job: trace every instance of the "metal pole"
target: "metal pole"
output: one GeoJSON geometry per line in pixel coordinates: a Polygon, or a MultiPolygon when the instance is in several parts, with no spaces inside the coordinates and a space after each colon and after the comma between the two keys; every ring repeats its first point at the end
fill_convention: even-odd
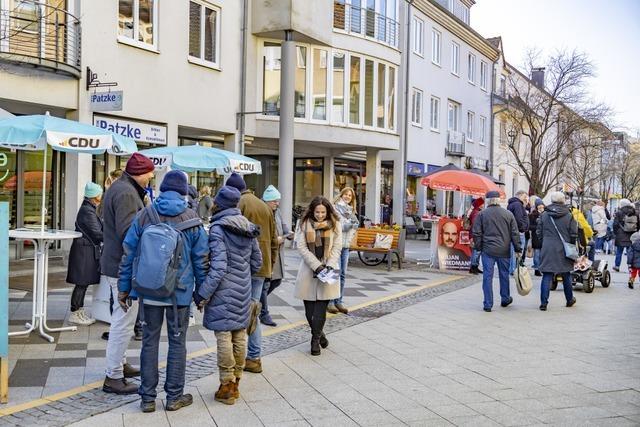
{"type": "Polygon", "coordinates": [[[284,223],[291,227],[293,205],[294,157],[294,95],[296,48],[292,30],[286,30],[281,49],[280,107],[279,136],[279,159],[278,184],[282,197],[280,206],[284,223]]]}

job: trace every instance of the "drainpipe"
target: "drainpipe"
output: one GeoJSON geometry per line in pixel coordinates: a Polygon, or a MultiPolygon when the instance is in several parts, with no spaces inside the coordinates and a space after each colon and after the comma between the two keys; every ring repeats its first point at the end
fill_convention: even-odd
{"type": "Polygon", "coordinates": [[[490,169],[490,173],[493,177],[494,169],[494,131],[495,119],[496,113],[495,115],[493,111],[494,101],[494,96],[496,76],[496,69],[498,60],[493,62],[492,73],[492,78],[490,98],[491,124],[490,122],[490,157],[489,161],[490,169]]]}
{"type": "MultiPolygon", "coordinates": [[[[246,70],[247,62],[246,58],[248,38],[247,36],[248,26],[248,0],[243,0],[242,30],[241,43],[242,43],[241,50],[241,66],[240,109],[242,113],[246,112],[246,70]]],[[[240,114],[239,117],[239,139],[237,147],[243,156],[245,153],[245,114],[240,114]]]]}
{"type": "MultiPolygon", "coordinates": [[[[407,187],[407,172],[408,150],[408,136],[409,126],[408,122],[409,100],[409,89],[410,83],[409,78],[410,74],[411,44],[411,13],[413,4],[415,0],[407,0],[408,4],[406,18],[407,22],[406,41],[406,54],[402,56],[406,57],[404,91],[405,100],[404,111],[402,115],[404,131],[403,129],[402,154],[401,159],[403,163],[402,167],[403,175],[401,182],[403,183],[403,187],[407,187]]],[[[403,224],[407,199],[407,195],[405,190],[402,191],[401,218],[394,221],[398,224],[403,224]]]]}

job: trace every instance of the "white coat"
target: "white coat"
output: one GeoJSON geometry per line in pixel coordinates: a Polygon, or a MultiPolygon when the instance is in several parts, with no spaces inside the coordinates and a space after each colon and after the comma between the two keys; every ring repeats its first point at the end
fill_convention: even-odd
{"type": "Polygon", "coordinates": [[[335,270],[339,270],[340,266],[340,257],[342,246],[342,231],[339,223],[329,238],[330,251],[328,259],[320,261],[316,257],[308,248],[303,225],[297,227],[295,239],[297,249],[301,256],[301,260],[295,284],[294,296],[300,299],[309,301],[324,300],[332,300],[340,297],[340,288],[339,281],[333,284],[326,284],[314,277],[314,271],[323,264],[331,267],[335,270]]]}
{"type": "Polygon", "coordinates": [[[605,237],[607,231],[607,227],[608,221],[606,215],[605,208],[602,206],[594,205],[592,208],[592,219],[594,231],[597,233],[597,237],[605,237]]]}

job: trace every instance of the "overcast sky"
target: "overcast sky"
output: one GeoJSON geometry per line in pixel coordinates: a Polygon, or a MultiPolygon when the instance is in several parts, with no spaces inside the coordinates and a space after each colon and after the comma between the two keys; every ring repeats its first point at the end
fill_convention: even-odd
{"type": "Polygon", "coordinates": [[[471,26],[485,37],[502,36],[506,58],[512,65],[521,66],[524,51],[529,47],[536,47],[551,53],[554,49],[577,48],[587,53],[596,66],[598,75],[591,83],[592,92],[595,98],[606,102],[617,111],[613,121],[621,127],[625,127],[634,138],[640,130],[640,0],[477,0],[471,11],[471,26]]]}

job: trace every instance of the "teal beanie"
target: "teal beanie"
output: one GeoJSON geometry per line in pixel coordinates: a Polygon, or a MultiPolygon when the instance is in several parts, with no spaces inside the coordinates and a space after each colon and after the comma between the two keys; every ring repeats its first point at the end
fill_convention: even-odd
{"type": "Polygon", "coordinates": [[[84,197],[89,198],[95,198],[100,196],[103,192],[103,190],[101,186],[97,184],[92,182],[88,182],[85,186],[84,197]]]}
{"type": "Polygon", "coordinates": [[[263,201],[267,202],[280,200],[281,198],[281,194],[273,185],[269,185],[264,192],[262,197],[263,201]]]}

